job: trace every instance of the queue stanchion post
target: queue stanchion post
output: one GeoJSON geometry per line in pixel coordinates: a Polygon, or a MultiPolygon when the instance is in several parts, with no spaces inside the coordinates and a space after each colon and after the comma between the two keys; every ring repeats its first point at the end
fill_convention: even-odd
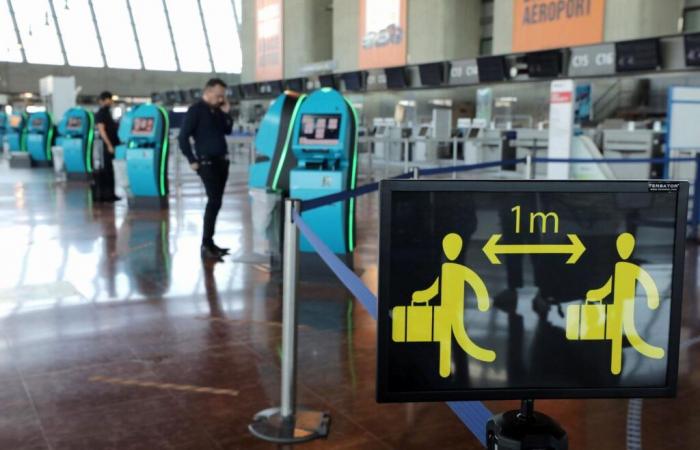
{"type": "Polygon", "coordinates": [[[698,233],[698,228],[700,224],[700,153],[696,153],[695,158],[695,178],[693,184],[693,197],[692,220],[692,229],[691,233],[692,237],[696,240],[699,238],[698,233]]]}
{"type": "MultiPolygon", "coordinates": [[[[452,162],[453,168],[457,166],[458,146],[458,137],[454,136],[452,143],[452,162]]],[[[455,169],[452,173],[452,179],[457,179],[457,172],[455,169]]]]}
{"type": "Polygon", "coordinates": [[[412,178],[416,180],[420,178],[420,168],[416,166],[415,166],[411,168],[412,178]]]}
{"type": "Polygon", "coordinates": [[[528,180],[532,180],[535,178],[534,175],[534,162],[533,157],[531,152],[528,152],[528,153],[525,158],[525,178],[528,180]]]}
{"type": "Polygon", "coordinates": [[[408,166],[409,162],[409,143],[408,139],[404,139],[402,143],[403,155],[403,165],[404,173],[408,172],[409,168],[408,166]]]}
{"type": "Polygon", "coordinates": [[[283,287],[282,361],[281,362],[281,405],[258,412],[249,426],[249,430],[255,437],[278,444],[295,444],[326,437],[329,431],[330,415],[324,412],[296,408],[296,359],[297,315],[296,300],[298,284],[298,249],[299,231],[293,220],[293,211],[300,211],[300,201],[295,199],[285,199],[284,224],[283,287]]]}

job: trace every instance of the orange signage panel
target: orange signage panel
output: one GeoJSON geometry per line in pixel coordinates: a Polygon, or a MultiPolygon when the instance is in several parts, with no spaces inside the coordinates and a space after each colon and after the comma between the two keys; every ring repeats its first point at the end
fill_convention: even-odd
{"type": "Polygon", "coordinates": [[[514,0],[513,29],[513,35],[512,50],[517,52],[600,43],[603,39],[603,29],[605,9],[605,0],[514,0]]]}
{"type": "Polygon", "coordinates": [[[407,49],[407,34],[406,30],[407,16],[407,0],[360,0],[359,37],[360,38],[358,64],[360,69],[369,69],[405,65],[407,49]]]}
{"type": "Polygon", "coordinates": [[[283,37],[282,28],[283,6],[281,0],[256,0],[256,64],[255,77],[257,81],[275,80],[283,78],[283,37]]]}

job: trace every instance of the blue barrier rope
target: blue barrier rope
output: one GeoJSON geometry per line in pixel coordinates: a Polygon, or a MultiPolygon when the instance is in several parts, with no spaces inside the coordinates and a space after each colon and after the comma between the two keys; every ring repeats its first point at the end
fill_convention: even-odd
{"type": "Polygon", "coordinates": [[[441,167],[426,169],[419,169],[419,175],[431,175],[454,172],[460,172],[506,165],[516,165],[520,163],[523,163],[527,160],[524,158],[519,159],[496,161],[474,164],[470,164],[455,166],[441,167]]]}
{"type": "Polygon", "coordinates": [[[570,163],[574,164],[585,163],[594,163],[598,164],[603,163],[640,163],[661,164],[665,164],[668,162],[695,162],[696,158],[672,158],[668,159],[662,158],[607,158],[595,159],[573,158],[543,158],[537,157],[532,159],[533,162],[550,163],[570,163]]]}
{"type": "MultiPolygon", "coordinates": [[[[352,293],[376,321],[378,313],[377,308],[378,302],[377,298],[354,272],[345,265],[311,229],[304,221],[296,210],[293,210],[293,219],[295,224],[316,252],[348,290],[352,293]]],[[[447,404],[462,422],[482,444],[486,447],[486,423],[494,414],[480,401],[461,401],[459,402],[447,402],[447,404]]]]}

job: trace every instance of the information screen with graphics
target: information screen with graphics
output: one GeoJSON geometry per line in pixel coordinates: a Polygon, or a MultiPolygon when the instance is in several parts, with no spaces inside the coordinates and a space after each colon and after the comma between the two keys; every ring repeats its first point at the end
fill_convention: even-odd
{"type": "Polygon", "coordinates": [[[15,128],[17,128],[21,126],[22,121],[22,117],[17,115],[11,115],[9,119],[9,123],[10,127],[15,128]]]}
{"type": "Polygon", "coordinates": [[[359,34],[360,40],[358,60],[359,68],[363,69],[398,66],[406,64],[407,42],[407,0],[360,0],[359,34]]]}
{"type": "Polygon", "coordinates": [[[299,140],[299,144],[304,145],[337,145],[339,141],[339,136],[341,117],[339,114],[316,115],[312,114],[304,114],[302,118],[299,140]]]}
{"type": "Polygon", "coordinates": [[[377,401],[443,401],[485,399],[672,396],[676,392],[684,248],[688,193],[687,182],[491,181],[429,181],[395,180],[381,182],[377,401]]]}
{"type": "Polygon", "coordinates": [[[74,130],[78,130],[82,128],[82,119],[79,117],[69,117],[67,123],[67,129],[74,130]]]}
{"type": "Polygon", "coordinates": [[[134,135],[149,135],[153,133],[154,123],[154,118],[134,118],[133,120],[131,133],[134,135]]]}

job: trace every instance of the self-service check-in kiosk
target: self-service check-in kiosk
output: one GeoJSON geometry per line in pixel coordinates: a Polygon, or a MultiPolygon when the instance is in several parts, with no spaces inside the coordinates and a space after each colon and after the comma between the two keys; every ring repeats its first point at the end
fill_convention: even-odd
{"type": "Polygon", "coordinates": [[[7,115],[4,111],[0,111],[0,150],[5,150],[5,134],[7,126],[8,119],[7,115]]]}
{"type": "Polygon", "coordinates": [[[64,165],[68,179],[87,180],[93,170],[94,119],[94,116],[92,112],[80,107],[75,107],[67,110],[58,126],[58,135],[57,142],[63,149],[64,165]]]}
{"type": "Polygon", "coordinates": [[[274,263],[278,261],[281,254],[281,199],[289,195],[289,184],[290,172],[297,162],[290,147],[291,133],[296,113],[306,97],[291,91],[286,91],[274,100],[262,120],[255,138],[256,160],[249,168],[249,191],[251,202],[251,213],[254,233],[253,238],[253,252],[259,255],[270,256],[270,262],[274,263]]]}
{"type": "MultiPolygon", "coordinates": [[[[357,129],[358,121],[352,104],[337,91],[330,88],[323,88],[309,95],[299,109],[294,123],[292,149],[298,162],[296,168],[291,171],[290,182],[290,196],[297,199],[306,200],[355,188],[357,172],[357,129]]],[[[342,254],[351,252],[354,248],[354,198],[343,202],[337,202],[302,213],[303,217],[316,234],[324,241],[333,252],[342,254]]],[[[300,241],[300,251],[311,252],[313,247],[302,237],[300,241]]]]}
{"type": "Polygon", "coordinates": [[[28,152],[34,165],[43,166],[50,166],[52,159],[52,152],[51,148],[54,140],[54,126],[53,119],[50,113],[46,112],[37,112],[29,115],[27,126],[27,131],[26,144],[28,152]]]}
{"type": "Polygon", "coordinates": [[[268,189],[274,191],[280,191],[286,195],[289,190],[289,171],[297,164],[293,153],[289,148],[290,133],[293,123],[295,113],[306,97],[292,92],[287,91],[276,98],[261,121],[260,126],[255,138],[256,161],[250,166],[249,183],[249,188],[268,189]]]}
{"type": "Polygon", "coordinates": [[[135,206],[154,207],[167,207],[168,182],[169,128],[168,114],[163,108],[152,104],[140,105],[130,113],[131,126],[126,139],[126,164],[130,190],[132,195],[129,199],[130,205],[135,206]]]}
{"type": "Polygon", "coordinates": [[[27,115],[23,113],[14,113],[8,116],[7,124],[5,130],[5,143],[10,155],[10,168],[27,168],[31,167],[31,160],[27,151],[26,143],[27,131],[26,125],[27,123],[27,115]]]}

